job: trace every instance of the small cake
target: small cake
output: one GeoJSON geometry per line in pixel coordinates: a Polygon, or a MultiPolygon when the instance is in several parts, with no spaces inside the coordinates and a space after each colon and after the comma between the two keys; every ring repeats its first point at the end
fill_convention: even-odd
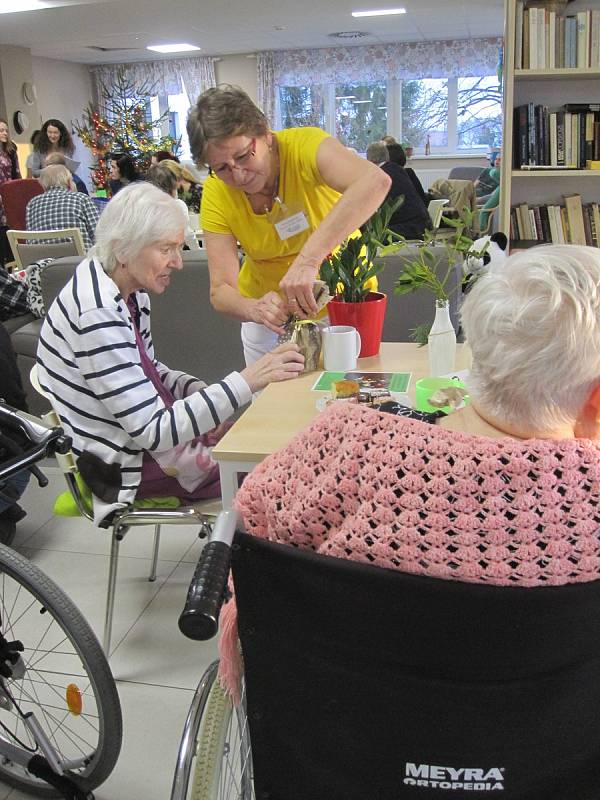
{"type": "Polygon", "coordinates": [[[331,394],[333,399],[345,399],[358,398],[360,387],[359,382],[352,380],[341,380],[332,383],[331,388],[331,394]]]}

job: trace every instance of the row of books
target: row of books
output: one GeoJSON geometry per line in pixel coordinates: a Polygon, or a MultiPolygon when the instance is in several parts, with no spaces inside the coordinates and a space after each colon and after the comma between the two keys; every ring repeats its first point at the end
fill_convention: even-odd
{"type": "Polygon", "coordinates": [[[565,205],[543,205],[531,207],[525,202],[511,208],[510,225],[511,241],[536,241],[540,243],[565,244],[576,244],[600,247],[600,210],[598,202],[583,204],[579,194],[564,197],[565,205]]]}
{"type": "Polygon", "coordinates": [[[513,155],[513,164],[516,169],[533,166],[586,168],[587,162],[600,160],[600,104],[567,104],[559,111],[550,111],[548,106],[529,103],[514,108],[513,155]]]}
{"type": "Polygon", "coordinates": [[[562,16],[545,8],[525,8],[524,0],[517,0],[516,7],[515,52],[515,69],[600,68],[600,10],[586,10],[570,16],[562,16]]]}

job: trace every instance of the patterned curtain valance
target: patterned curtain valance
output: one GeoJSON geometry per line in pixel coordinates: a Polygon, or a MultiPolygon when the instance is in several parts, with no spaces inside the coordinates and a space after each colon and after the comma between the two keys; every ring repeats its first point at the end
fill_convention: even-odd
{"type": "Polygon", "coordinates": [[[213,58],[199,57],[193,57],[182,59],[170,59],[122,64],[110,64],[91,67],[90,71],[95,85],[96,94],[99,94],[98,87],[100,81],[109,88],[115,81],[117,70],[122,69],[126,77],[139,87],[146,85],[156,86],[156,93],[160,95],[178,94],[184,91],[188,94],[190,103],[194,103],[201,92],[216,85],[214,62],[213,58]]]}
{"type": "Polygon", "coordinates": [[[392,79],[413,79],[455,77],[479,77],[495,73],[498,65],[499,51],[503,44],[503,38],[487,38],[429,42],[411,42],[380,45],[274,51],[274,76],[276,85],[310,85],[314,83],[367,82],[392,79]]]}

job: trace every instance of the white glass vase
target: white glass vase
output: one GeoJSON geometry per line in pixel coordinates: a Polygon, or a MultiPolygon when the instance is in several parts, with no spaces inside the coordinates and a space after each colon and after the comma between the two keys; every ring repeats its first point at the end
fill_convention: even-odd
{"type": "Polygon", "coordinates": [[[456,347],[456,334],[450,318],[448,301],[436,301],[436,312],[434,321],[428,336],[428,347],[430,376],[435,377],[453,372],[455,367],[456,347]]]}
{"type": "Polygon", "coordinates": [[[199,212],[188,211],[189,225],[191,230],[195,232],[199,230],[199,212]]]}

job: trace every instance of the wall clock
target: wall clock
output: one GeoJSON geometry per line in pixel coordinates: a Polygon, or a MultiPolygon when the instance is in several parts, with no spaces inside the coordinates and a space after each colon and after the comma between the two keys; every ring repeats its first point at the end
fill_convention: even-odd
{"type": "Polygon", "coordinates": [[[28,129],[29,125],[29,118],[24,112],[20,111],[16,111],[13,115],[13,126],[17,134],[22,134],[28,129]]]}

